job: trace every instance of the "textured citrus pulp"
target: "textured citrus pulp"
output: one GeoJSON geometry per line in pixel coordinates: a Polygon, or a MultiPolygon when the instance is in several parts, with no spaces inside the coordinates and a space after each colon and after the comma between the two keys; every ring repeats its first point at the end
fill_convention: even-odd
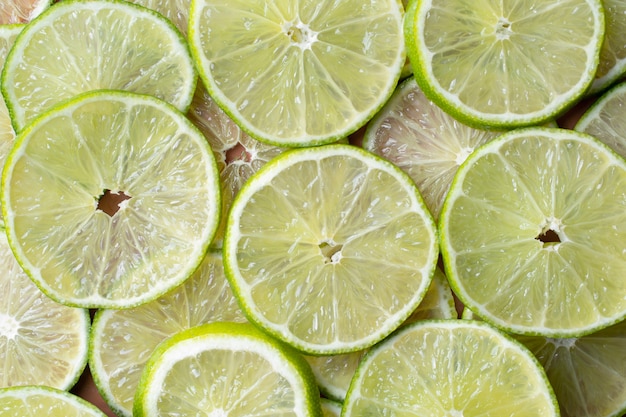
{"type": "Polygon", "coordinates": [[[135,401],[133,416],[141,417],[146,416],[195,415],[241,417],[254,415],[267,416],[321,417],[320,398],[309,368],[303,358],[295,351],[263,333],[250,324],[221,322],[206,324],[179,333],[159,345],[153,353],[145,367],[135,401]]]}
{"type": "Polygon", "coordinates": [[[592,85],[588,93],[598,93],[619,79],[626,71],[626,19],[624,19],[626,12],[626,3],[622,0],[602,0],[605,12],[606,32],[604,42],[601,49],[599,65],[592,85]]]}
{"type": "Polygon", "coordinates": [[[2,202],[9,241],[21,265],[42,290],[57,301],[71,305],[93,308],[127,308],[152,300],[181,283],[192,274],[203,258],[217,227],[220,206],[218,173],[211,150],[201,133],[175,108],[156,98],[124,92],[101,91],[87,93],[53,109],[20,133],[5,166],[2,179],[2,202]]]}
{"type": "MultiPolygon", "coordinates": [[[[326,397],[343,402],[352,379],[362,358],[368,350],[354,352],[329,356],[304,356],[310,364],[321,392],[326,397]]],[[[457,317],[452,292],[442,271],[438,268],[434,272],[433,279],[427,292],[419,306],[403,324],[408,324],[419,320],[430,319],[451,319],[457,317]]]]}
{"type": "Polygon", "coordinates": [[[374,415],[433,416],[463,416],[467,417],[493,415],[513,415],[521,417],[559,416],[558,406],[552,390],[540,365],[528,350],[519,343],[485,323],[460,320],[419,321],[403,328],[372,349],[364,358],[351,384],[342,412],[343,417],[358,417],[374,415]]]}
{"type": "Polygon", "coordinates": [[[172,104],[180,110],[186,109],[191,101],[197,79],[196,73],[187,45],[182,36],[169,21],[159,14],[148,9],[122,1],[110,0],[64,0],[53,5],[25,28],[7,58],[2,76],[2,92],[12,116],[14,128],[18,131],[40,114],[55,104],[81,93],[98,89],[119,89],[156,96],[172,104]]]}
{"type": "Polygon", "coordinates": [[[364,349],[380,340],[400,325],[418,305],[430,284],[438,254],[436,227],[415,186],[407,175],[388,162],[359,148],[348,145],[328,145],[320,147],[293,150],[274,158],[253,175],[236,197],[230,210],[224,245],[225,272],[248,318],[279,338],[308,353],[329,355],[364,349]]]}
{"type": "Polygon", "coordinates": [[[225,3],[220,0],[194,0],[191,5],[189,40],[201,77],[213,98],[252,137],[277,145],[301,146],[333,142],[357,130],[381,107],[396,85],[406,57],[402,29],[402,5],[396,0],[368,1],[355,0],[323,1],[283,0],[271,2],[232,1],[225,3]]]}
{"type": "Polygon", "coordinates": [[[27,23],[40,14],[51,5],[51,0],[4,0],[0,5],[0,25],[6,25],[27,23]]]}
{"type": "Polygon", "coordinates": [[[626,214],[626,162],[606,146],[591,136],[569,130],[546,128],[527,128],[509,132],[477,149],[459,169],[444,204],[440,220],[441,248],[448,278],[454,291],[465,304],[487,321],[514,333],[532,334],[556,337],[570,337],[592,332],[623,319],[626,314],[626,287],[622,284],[626,266],[624,258],[626,235],[623,218],[626,214]]]}
{"type": "Polygon", "coordinates": [[[161,0],[130,0],[131,2],[148,8],[157,11],[171,21],[180,32],[186,37],[187,35],[187,29],[191,0],[169,0],[165,1],[161,0]]]}
{"type": "Polygon", "coordinates": [[[43,294],[22,270],[12,254],[3,229],[0,236],[0,315],[0,387],[41,384],[65,390],[70,388],[75,384],[86,365],[90,318],[86,310],[64,306],[55,302],[43,294]]]}
{"type": "Polygon", "coordinates": [[[98,389],[112,409],[120,416],[131,416],[134,397],[143,368],[151,353],[161,341],[179,332],[201,324],[217,321],[243,322],[245,319],[224,275],[221,255],[209,252],[196,272],[184,284],[160,298],[132,309],[116,310],[99,310],[94,319],[90,341],[89,365],[98,389]]]}
{"type": "Polygon", "coordinates": [[[426,0],[410,2],[406,15],[405,28],[407,51],[415,76],[427,96],[458,119],[474,126],[511,127],[543,123],[568,109],[583,95],[594,79],[604,35],[605,24],[602,3],[598,0],[569,0],[554,2],[527,0],[484,0],[469,2],[462,0],[426,0]]]}
{"type": "Polygon", "coordinates": [[[390,99],[376,116],[368,123],[363,142],[364,148],[387,159],[405,171],[417,185],[431,213],[437,219],[450,184],[459,166],[475,148],[499,135],[499,132],[476,129],[459,122],[427,98],[421,90],[413,77],[401,82],[390,99]]]}
{"type": "Polygon", "coordinates": [[[53,417],[106,417],[106,415],[92,404],[73,394],[60,390],[44,386],[22,386],[12,388],[0,389],[0,417],[46,416],[53,417]]]}

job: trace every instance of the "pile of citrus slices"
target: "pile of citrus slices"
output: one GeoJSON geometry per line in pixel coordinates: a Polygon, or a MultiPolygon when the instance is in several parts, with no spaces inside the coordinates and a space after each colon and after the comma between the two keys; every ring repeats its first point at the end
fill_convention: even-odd
{"type": "Polygon", "coordinates": [[[435,416],[622,417],[626,412],[626,83],[626,2],[615,0],[479,0],[317,0],[133,0],[7,1],[0,5],[0,229],[2,267],[0,312],[0,417],[42,412],[48,415],[129,416],[435,416]]]}

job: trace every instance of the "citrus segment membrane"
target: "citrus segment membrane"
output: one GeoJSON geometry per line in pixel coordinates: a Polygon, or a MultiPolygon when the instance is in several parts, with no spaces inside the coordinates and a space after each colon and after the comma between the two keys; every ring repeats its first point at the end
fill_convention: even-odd
{"type": "Polygon", "coordinates": [[[469,2],[462,0],[426,0],[410,2],[405,20],[405,33],[408,53],[416,79],[428,97],[459,120],[477,127],[507,128],[542,124],[567,110],[583,95],[593,81],[598,65],[605,28],[604,12],[600,0],[570,0],[555,2],[528,0],[484,0],[469,2]]]}
{"type": "Polygon", "coordinates": [[[0,389],[0,403],[3,405],[0,408],[0,417],[21,417],[33,415],[45,415],[51,417],[106,417],[106,415],[94,405],[71,393],[42,385],[36,386],[24,386],[0,389]]]}
{"type": "Polygon", "coordinates": [[[453,289],[462,302],[487,321],[514,333],[555,337],[572,337],[598,330],[623,319],[626,314],[626,290],[622,278],[626,272],[625,250],[626,230],[623,226],[626,206],[626,162],[598,140],[588,135],[563,129],[543,128],[527,128],[509,132],[477,149],[459,169],[446,199],[440,220],[441,248],[447,276],[453,289]]]}
{"type": "Polygon", "coordinates": [[[185,110],[191,101],[197,79],[196,71],[184,38],[169,21],[159,14],[146,8],[123,1],[111,0],[66,0],[55,4],[30,23],[19,36],[7,59],[2,75],[2,92],[12,116],[14,128],[18,131],[40,114],[54,105],[84,92],[100,89],[123,90],[152,95],[171,103],[180,110],[185,110]]]}
{"type": "Polygon", "coordinates": [[[190,276],[203,259],[219,221],[220,198],[218,173],[210,147],[200,132],[175,108],[156,98],[124,92],[100,91],[85,94],[50,111],[21,132],[5,166],[2,179],[2,202],[9,241],[21,265],[38,286],[52,298],[65,304],[90,308],[128,308],[152,300],[177,286],[190,276]]]}
{"type": "Polygon", "coordinates": [[[307,364],[297,352],[268,336],[249,324],[221,322],[202,325],[176,334],[158,346],[147,363],[136,396],[133,415],[138,417],[149,416],[153,417],[173,415],[199,415],[241,417],[254,415],[308,417],[321,417],[320,397],[307,364]]]}
{"type": "Polygon", "coordinates": [[[182,285],[156,300],[131,309],[117,310],[99,310],[96,314],[91,331],[89,365],[98,389],[112,409],[120,416],[131,416],[134,396],[145,364],[154,348],[165,339],[179,332],[205,323],[218,321],[245,322],[244,317],[224,275],[221,253],[209,252],[195,273],[182,285]]]}
{"type": "Polygon", "coordinates": [[[405,59],[401,4],[394,0],[346,0],[317,2],[285,0],[269,2],[230,1],[227,5],[220,0],[193,0],[190,13],[189,42],[202,79],[216,102],[252,137],[279,146],[306,146],[333,142],[350,134],[366,123],[391,94],[399,78],[405,59]]]}
{"type": "Polygon", "coordinates": [[[173,23],[176,28],[180,31],[183,36],[187,37],[187,29],[191,0],[169,0],[165,1],[159,0],[130,0],[131,2],[148,8],[157,11],[173,23]]]}
{"type": "Polygon", "coordinates": [[[376,346],[365,356],[351,384],[342,412],[342,417],[355,417],[379,415],[430,416],[469,416],[506,415],[523,417],[548,416],[559,416],[559,410],[553,392],[539,363],[524,346],[494,328],[483,323],[460,320],[420,321],[404,327],[376,346]]]}
{"type": "Polygon", "coordinates": [[[415,186],[407,175],[390,163],[359,148],[347,145],[329,145],[289,151],[275,158],[253,175],[235,198],[229,216],[223,250],[226,274],[248,318],[279,338],[305,352],[313,354],[333,354],[361,350],[380,340],[400,325],[418,305],[430,284],[438,254],[436,227],[415,186]]]}

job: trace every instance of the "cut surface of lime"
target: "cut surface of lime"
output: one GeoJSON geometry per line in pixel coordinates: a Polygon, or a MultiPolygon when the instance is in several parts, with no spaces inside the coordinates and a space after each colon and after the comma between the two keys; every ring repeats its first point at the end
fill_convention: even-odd
{"type": "Polygon", "coordinates": [[[147,363],[136,396],[133,415],[139,417],[147,416],[196,415],[243,417],[256,415],[267,416],[321,417],[320,397],[309,368],[303,358],[294,350],[262,332],[251,324],[222,322],[202,325],[176,334],[158,346],[147,363]]]}
{"type": "Polygon", "coordinates": [[[7,241],[4,231],[0,235],[0,311],[0,378],[0,387],[5,387],[40,384],[64,390],[70,389],[78,380],[86,365],[90,320],[87,310],[69,307],[56,303],[41,292],[23,271],[15,259],[7,241]]]}
{"type": "Polygon", "coordinates": [[[321,402],[322,414],[325,417],[340,417],[341,414],[342,404],[338,402],[325,398],[321,398],[321,402]]]}
{"type": "Polygon", "coordinates": [[[513,333],[554,337],[573,337],[592,332],[622,320],[626,314],[626,289],[624,285],[626,240],[626,161],[597,139],[575,131],[551,128],[525,128],[506,133],[474,151],[458,171],[445,202],[440,220],[441,248],[447,276],[454,291],[463,303],[487,321],[513,333]]]}
{"type": "Polygon", "coordinates": [[[94,405],[86,401],[78,396],[68,392],[44,386],[23,386],[0,389],[0,417],[48,416],[51,417],[106,417],[106,415],[94,405]]]}
{"type": "Polygon", "coordinates": [[[420,303],[431,281],[438,255],[438,241],[436,227],[415,185],[406,174],[392,164],[360,148],[348,145],[338,144],[292,150],[274,158],[253,175],[235,198],[229,216],[223,250],[226,275],[248,318],[279,338],[307,353],[328,355],[364,349],[382,339],[400,325],[420,303]]]}
{"type": "Polygon", "coordinates": [[[600,0],[569,0],[554,2],[530,0],[485,0],[470,2],[463,0],[425,0],[410,2],[405,19],[405,33],[408,53],[416,79],[428,97],[455,117],[470,125],[506,128],[542,124],[568,109],[583,95],[592,82],[597,69],[605,28],[604,11],[600,0]]]}
{"type": "Polygon", "coordinates": [[[593,83],[588,92],[588,94],[598,93],[606,88],[616,81],[626,73],[626,20],[624,17],[626,14],[626,2],[623,0],[602,0],[605,12],[605,18],[606,32],[600,55],[599,65],[593,83]]]}
{"type": "Polygon", "coordinates": [[[389,160],[406,172],[417,185],[431,213],[437,219],[447,192],[458,167],[475,148],[499,135],[499,132],[477,129],[468,126],[458,121],[426,97],[412,76],[401,83],[390,99],[374,118],[368,123],[363,142],[364,148],[389,160]]]}
{"type": "Polygon", "coordinates": [[[606,92],[583,114],[574,127],[575,130],[586,133],[599,139],[620,155],[626,158],[626,117],[624,113],[624,108],[626,105],[626,81],[617,85],[606,92]]]}
{"type": "Polygon", "coordinates": [[[170,20],[185,37],[187,36],[187,29],[191,0],[169,0],[165,1],[161,0],[130,0],[130,2],[149,8],[158,12],[170,20]]]}
{"type": "Polygon", "coordinates": [[[485,323],[462,320],[419,321],[403,328],[372,349],[364,358],[351,385],[343,407],[342,416],[349,417],[400,415],[405,416],[514,416],[518,417],[559,416],[558,405],[541,365],[523,345],[485,323]]]}
{"type": "Polygon", "coordinates": [[[394,89],[406,58],[402,25],[402,6],[397,0],[367,1],[355,0],[323,1],[283,0],[271,2],[230,1],[227,5],[220,0],[192,0],[188,39],[201,76],[213,98],[244,130],[257,139],[280,146],[306,146],[333,142],[355,132],[382,106],[394,89]]]}
{"type": "Polygon", "coordinates": [[[9,241],[21,265],[40,288],[55,300],[69,305],[93,308],[129,308],[154,299],[180,284],[191,275],[203,259],[219,221],[220,200],[219,181],[215,160],[205,138],[182,113],[158,98],[125,92],[99,91],[87,93],[53,109],[20,133],[5,165],[2,180],[2,202],[9,241]]]}
{"type": "Polygon", "coordinates": [[[29,22],[40,14],[51,5],[51,0],[5,0],[0,3],[0,25],[23,24],[29,22]]]}
{"type": "Polygon", "coordinates": [[[155,96],[172,104],[180,110],[185,110],[191,101],[197,80],[197,74],[187,45],[183,37],[170,22],[161,15],[146,8],[123,1],[113,0],[64,0],[53,5],[25,28],[18,38],[7,59],[2,75],[2,92],[12,116],[14,128],[18,131],[40,114],[54,105],[84,92],[100,89],[123,90],[155,96]]]}
{"type": "Polygon", "coordinates": [[[91,333],[89,355],[89,366],[97,387],[109,406],[120,416],[132,416],[133,400],[143,368],[151,353],[160,342],[179,332],[205,323],[217,321],[244,322],[245,318],[238,305],[223,272],[222,259],[219,253],[209,252],[196,272],[184,284],[158,299],[135,308],[120,310],[100,310],[96,313],[91,333]]]}

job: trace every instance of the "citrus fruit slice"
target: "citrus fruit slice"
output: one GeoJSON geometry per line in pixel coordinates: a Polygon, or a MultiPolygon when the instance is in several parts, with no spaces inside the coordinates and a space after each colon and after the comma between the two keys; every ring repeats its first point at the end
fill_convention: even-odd
{"type": "MultiPolygon", "coordinates": [[[[208,93],[203,85],[199,82],[187,116],[205,136],[211,146],[215,156],[220,174],[222,198],[222,213],[228,213],[234,197],[251,175],[271,159],[283,152],[285,148],[274,146],[255,140],[243,131],[239,127],[215,102],[208,93]]],[[[225,229],[227,216],[223,215],[213,242],[213,247],[221,248],[225,229]]]]}
{"type": "Polygon", "coordinates": [[[0,5],[0,25],[22,24],[29,22],[49,7],[52,0],[4,0],[0,5]]]}
{"type": "Polygon", "coordinates": [[[586,111],[579,119],[574,127],[575,130],[586,133],[599,139],[623,157],[626,157],[626,118],[623,111],[626,101],[626,83],[622,83],[613,87],[607,91],[596,101],[586,111]]]}
{"type": "MultiPolygon", "coordinates": [[[[311,367],[321,392],[326,397],[340,402],[344,401],[351,381],[357,369],[360,362],[367,350],[363,350],[355,352],[326,356],[304,356],[311,367]]],[[[443,272],[438,267],[434,273],[432,282],[424,298],[418,307],[404,324],[408,324],[419,320],[430,319],[449,319],[457,317],[452,292],[443,272]]]]}
{"type": "Polygon", "coordinates": [[[128,308],[154,299],[178,285],[190,276],[203,259],[218,224],[220,204],[218,172],[210,147],[202,135],[184,115],[165,102],[153,97],[124,92],[100,91],[84,94],[51,110],[20,133],[5,165],[2,180],[2,202],[9,241],[21,265],[39,287],[52,298],[64,304],[93,308],[128,308]]]}
{"type": "Polygon", "coordinates": [[[373,348],[364,358],[351,384],[342,412],[343,417],[379,415],[430,416],[501,416],[506,415],[524,417],[547,416],[559,416],[558,406],[552,389],[540,364],[523,345],[485,323],[462,320],[419,321],[403,328],[373,348]]]}
{"type": "Polygon", "coordinates": [[[469,125],[505,128],[543,123],[568,109],[583,95],[594,79],[605,30],[604,12],[600,0],[570,0],[555,2],[528,0],[485,0],[477,2],[468,2],[464,0],[430,0],[411,2],[405,20],[407,51],[417,80],[428,97],[455,117],[469,125]]]}
{"type": "Polygon", "coordinates": [[[78,396],[68,392],[45,386],[23,386],[0,389],[0,417],[21,417],[33,415],[45,415],[51,417],[106,417],[106,415],[94,405],[86,401],[78,396]]]}
{"type": "Polygon", "coordinates": [[[196,72],[185,40],[170,22],[159,14],[146,8],[123,1],[113,0],[66,0],[55,4],[30,23],[20,34],[7,58],[2,76],[2,91],[12,116],[14,128],[18,131],[40,114],[54,105],[81,93],[98,89],[118,89],[155,96],[169,102],[181,110],[185,110],[191,101],[197,80],[196,72]]]}
{"type": "Polygon", "coordinates": [[[598,93],[612,84],[626,73],[626,19],[623,18],[626,13],[626,3],[622,0],[602,0],[605,12],[605,18],[606,30],[604,42],[601,49],[599,65],[592,85],[587,94],[598,93]]]}
{"type": "Polygon", "coordinates": [[[4,230],[0,235],[0,291],[2,295],[0,302],[0,366],[0,387],[41,384],[65,390],[70,389],[78,380],[85,367],[87,360],[87,349],[90,321],[87,310],[69,307],[56,303],[41,292],[23,271],[15,259],[8,244],[4,230]]]}
{"type": "Polygon", "coordinates": [[[109,406],[119,416],[132,416],[133,399],[146,361],[156,346],[165,339],[183,330],[209,322],[218,321],[244,322],[245,319],[224,275],[221,254],[209,252],[196,272],[182,285],[158,299],[135,308],[119,310],[100,310],[96,313],[91,333],[89,355],[89,366],[97,387],[109,406]]]}
{"type": "Polygon", "coordinates": [[[437,218],[453,177],[459,166],[475,148],[499,135],[499,132],[472,128],[458,121],[440,108],[426,97],[412,76],[400,84],[390,99],[376,116],[368,123],[363,140],[363,147],[368,150],[389,160],[409,174],[418,187],[431,213],[437,218]]]}
{"type": "Polygon", "coordinates": [[[513,333],[554,337],[572,337],[592,332],[621,320],[626,316],[626,288],[621,277],[626,273],[626,261],[623,257],[626,247],[626,230],[622,217],[626,215],[626,199],[623,194],[626,183],[626,161],[592,136],[569,130],[550,128],[525,128],[506,133],[474,151],[459,169],[445,201],[440,220],[441,248],[447,276],[455,293],[463,303],[487,321],[513,333]]]}
{"type": "Polygon", "coordinates": [[[382,106],[394,89],[406,57],[402,27],[402,6],[397,0],[387,0],[364,3],[359,0],[348,0],[313,2],[298,0],[282,0],[269,3],[238,0],[226,4],[219,0],[192,0],[189,29],[189,42],[201,77],[215,101],[252,137],[279,146],[304,146],[334,142],[357,130],[382,106]]]}
{"type": "Polygon", "coordinates": [[[169,0],[165,1],[161,0],[129,0],[131,2],[156,11],[164,16],[173,23],[178,30],[186,37],[187,35],[187,29],[191,0],[169,0]]]}
{"type": "Polygon", "coordinates": [[[362,149],[350,145],[336,144],[288,151],[271,160],[249,179],[236,197],[230,210],[223,249],[226,275],[248,318],[275,336],[307,353],[325,355],[361,350],[379,341],[400,325],[420,303],[429,286],[438,256],[438,242],[435,224],[411,179],[394,165],[362,149]]]}
{"type": "Polygon", "coordinates": [[[256,415],[267,416],[321,417],[320,398],[308,365],[296,351],[265,334],[250,324],[221,322],[206,324],[180,332],[160,344],[152,354],[143,372],[134,405],[134,416],[200,415],[239,417],[256,415]]]}
{"type": "Polygon", "coordinates": [[[321,398],[321,402],[322,414],[325,417],[340,417],[341,414],[342,404],[338,402],[325,398],[321,398]]]}

